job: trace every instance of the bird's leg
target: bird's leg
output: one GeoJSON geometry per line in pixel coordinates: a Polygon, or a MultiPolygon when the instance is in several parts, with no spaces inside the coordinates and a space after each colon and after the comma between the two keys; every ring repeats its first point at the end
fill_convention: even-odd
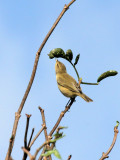
{"type": "Polygon", "coordinates": [[[75,98],[76,98],[75,96],[74,98],[70,98],[71,102],[76,102],[75,98]]]}
{"type": "Polygon", "coordinates": [[[69,106],[70,105],[71,106],[73,102],[77,101],[75,100],[75,96],[74,98],[70,98],[65,107],[65,108],[69,106]]]}
{"type": "Polygon", "coordinates": [[[71,100],[71,98],[70,98],[65,107],[66,108],[69,104],[71,100]]]}

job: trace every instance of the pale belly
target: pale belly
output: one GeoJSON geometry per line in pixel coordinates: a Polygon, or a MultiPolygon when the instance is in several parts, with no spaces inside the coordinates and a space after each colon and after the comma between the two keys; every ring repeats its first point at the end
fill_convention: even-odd
{"type": "Polygon", "coordinates": [[[75,92],[73,92],[66,88],[59,85],[58,86],[58,87],[62,94],[67,97],[73,98],[77,96],[75,92]]]}

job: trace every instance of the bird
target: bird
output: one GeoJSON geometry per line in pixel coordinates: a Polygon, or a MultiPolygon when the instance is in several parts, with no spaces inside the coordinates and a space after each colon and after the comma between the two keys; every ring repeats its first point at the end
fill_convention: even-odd
{"type": "Polygon", "coordinates": [[[59,89],[64,96],[71,98],[75,98],[76,96],[80,96],[82,98],[87,102],[92,102],[93,100],[83,93],[81,88],[80,86],[73,77],[68,74],[66,68],[64,64],[57,60],[56,61],[55,66],[56,78],[57,84],[59,89]]]}

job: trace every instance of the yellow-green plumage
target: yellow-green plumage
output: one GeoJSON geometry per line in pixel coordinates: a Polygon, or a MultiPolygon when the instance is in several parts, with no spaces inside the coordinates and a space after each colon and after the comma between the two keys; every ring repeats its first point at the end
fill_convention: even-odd
{"type": "Polygon", "coordinates": [[[91,99],[82,92],[81,88],[78,84],[75,79],[68,74],[67,73],[65,65],[57,60],[56,61],[55,68],[56,74],[56,78],[58,86],[59,89],[64,96],[72,98],[78,96],[82,97],[85,101],[90,102],[94,100],[91,99]]]}

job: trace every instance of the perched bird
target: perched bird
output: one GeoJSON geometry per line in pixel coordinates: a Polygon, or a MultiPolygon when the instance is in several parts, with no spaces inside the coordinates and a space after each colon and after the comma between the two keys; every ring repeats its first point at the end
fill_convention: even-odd
{"type": "Polygon", "coordinates": [[[66,70],[66,68],[64,64],[57,60],[56,59],[55,70],[56,74],[56,78],[58,86],[59,89],[64,96],[68,97],[73,98],[77,96],[79,96],[83,98],[86,102],[92,102],[93,100],[91,99],[82,92],[81,88],[74,78],[69,75],[66,70]]]}

